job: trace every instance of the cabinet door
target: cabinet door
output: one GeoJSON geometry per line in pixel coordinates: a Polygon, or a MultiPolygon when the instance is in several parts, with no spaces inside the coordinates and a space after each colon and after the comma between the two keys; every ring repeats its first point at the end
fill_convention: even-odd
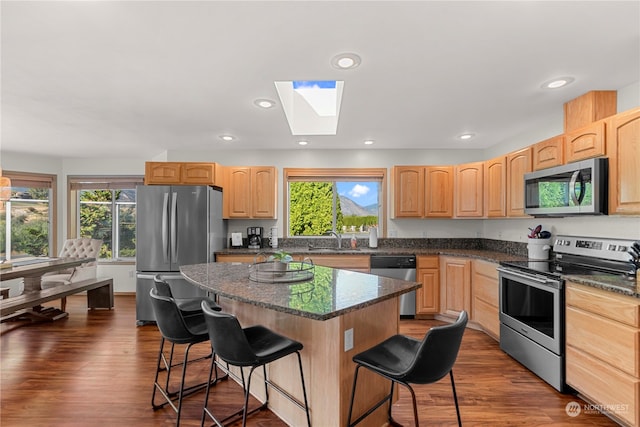
{"type": "Polygon", "coordinates": [[[200,185],[218,185],[221,183],[216,183],[216,167],[215,163],[183,163],[181,173],[181,184],[200,185]]]}
{"type": "Polygon", "coordinates": [[[253,218],[276,218],[276,171],[275,167],[251,167],[251,214],[253,218]]]}
{"type": "Polygon", "coordinates": [[[486,217],[504,217],[506,214],[506,157],[502,156],[484,162],[484,208],[486,217]]]}
{"type": "Polygon", "coordinates": [[[474,163],[463,164],[455,167],[455,194],[456,200],[455,209],[457,217],[483,217],[483,182],[484,162],[476,162],[474,163]]]}
{"type": "Polygon", "coordinates": [[[453,166],[430,166],[425,168],[425,217],[453,217],[453,166]]]}
{"type": "Polygon", "coordinates": [[[225,189],[223,192],[225,218],[251,218],[251,167],[228,167],[226,175],[225,189]]]}
{"type": "Polygon", "coordinates": [[[607,154],[609,158],[609,214],[640,214],[640,107],[615,116],[607,120],[607,154]]]}
{"type": "Polygon", "coordinates": [[[439,266],[438,256],[421,256],[417,258],[417,281],[423,284],[416,292],[416,314],[436,314],[440,312],[440,289],[439,266]]]}
{"type": "Polygon", "coordinates": [[[524,174],[531,171],[531,147],[526,148],[507,155],[507,217],[519,217],[526,216],[524,212],[525,205],[524,194],[524,174]]]}
{"type": "Polygon", "coordinates": [[[471,319],[478,323],[486,333],[499,340],[500,329],[499,312],[498,272],[497,270],[498,264],[480,260],[473,260],[472,265],[471,296],[472,294],[472,312],[471,319]]]}
{"type": "Polygon", "coordinates": [[[470,260],[462,258],[448,257],[440,257],[440,268],[441,288],[440,292],[441,298],[441,313],[453,317],[457,317],[462,310],[466,310],[471,315],[470,291],[471,273],[470,260]]]}
{"type": "Polygon", "coordinates": [[[171,162],[145,162],[145,184],[149,185],[160,184],[181,184],[181,163],[171,162]]]}
{"type": "Polygon", "coordinates": [[[605,155],[605,121],[601,120],[590,125],[569,133],[565,133],[565,158],[567,163],[589,158],[605,155]]]}
{"type": "Polygon", "coordinates": [[[361,272],[368,273],[370,270],[370,259],[369,255],[310,255],[309,257],[316,265],[361,272]]]}
{"type": "Polygon", "coordinates": [[[539,170],[564,164],[564,136],[557,136],[535,144],[532,148],[533,161],[532,170],[539,170]]]}
{"type": "Polygon", "coordinates": [[[424,213],[424,167],[418,166],[396,166],[394,169],[394,209],[395,217],[423,217],[424,213]]]}

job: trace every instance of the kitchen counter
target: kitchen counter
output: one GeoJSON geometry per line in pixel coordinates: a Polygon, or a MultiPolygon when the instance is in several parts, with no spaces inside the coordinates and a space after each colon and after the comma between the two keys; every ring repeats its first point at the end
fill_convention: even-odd
{"type": "Polygon", "coordinates": [[[625,277],[612,274],[602,273],[604,274],[592,275],[564,275],[562,276],[565,280],[604,290],[638,298],[640,298],[640,282],[634,277],[625,277]]]}
{"type": "Polygon", "coordinates": [[[415,282],[410,282],[368,274],[330,268],[322,266],[314,266],[314,274],[310,280],[288,283],[277,283],[259,282],[249,279],[250,264],[238,263],[206,263],[201,264],[181,266],[181,272],[188,281],[203,289],[224,297],[270,309],[316,320],[326,320],[389,299],[398,297],[402,294],[419,288],[422,284],[415,282]]]}

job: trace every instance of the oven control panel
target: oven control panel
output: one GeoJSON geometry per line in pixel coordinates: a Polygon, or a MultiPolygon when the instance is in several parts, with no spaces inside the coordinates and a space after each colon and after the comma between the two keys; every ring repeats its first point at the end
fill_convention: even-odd
{"type": "Polygon", "coordinates": [[[554,252],[567,254],[587,256],[619,261],[630,261],[631,257],[628,251],[634,241],[632,240],[574,236],[558,235],[553,248],[554,252]]]}

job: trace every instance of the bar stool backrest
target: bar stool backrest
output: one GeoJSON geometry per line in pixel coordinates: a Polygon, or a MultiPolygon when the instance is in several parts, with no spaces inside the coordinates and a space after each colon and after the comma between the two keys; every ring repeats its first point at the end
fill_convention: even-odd
{"type": "Polygon", "coordinates": [[[160,275],[156,275],[154,278],[154,285],[157,291],[158,295],[173,298],[173,295],[169,284],[165,281],[164,281],[160,275]]]}
{"type": "Polygon", "coordinates": [[[228,313],[216,311],[210,308],[206,301],[202,301],[202,306],[212,346],[213,352],[226,362],[236,366],[253,366],[260,363],[258,358],[252,349],[242,328],[236,317],[228,313]]]}
{"type": "Polygon", "coordinates": [[[450,372],[457,358],[462,339],[468,319],[467,311],[462,311],[455,323],[433,327],[427,332],[420,345],[412,363],[407,370],[403,379],[409,383],[425,384],[434,382],[439,380],[450,372]]]}
{"type": "Polygon", "coordinates": [[[173,298],[159,295],[156,289],[152,288],[150,291],[151,300],[156,319],[157,326],[164,338],[176,344],[190,343],[194,340],[194,335],[188,328],[184,321],[184,319],[173,298]]]}

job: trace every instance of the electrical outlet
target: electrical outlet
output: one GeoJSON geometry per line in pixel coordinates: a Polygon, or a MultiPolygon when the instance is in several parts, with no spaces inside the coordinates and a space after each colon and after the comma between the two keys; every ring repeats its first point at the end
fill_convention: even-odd
{"type": "Polygon", "coordinates": [[[352,349],[353,349],[354,343],[353,328],[344,331],[344,351],[346,352],[352,349]]]}

